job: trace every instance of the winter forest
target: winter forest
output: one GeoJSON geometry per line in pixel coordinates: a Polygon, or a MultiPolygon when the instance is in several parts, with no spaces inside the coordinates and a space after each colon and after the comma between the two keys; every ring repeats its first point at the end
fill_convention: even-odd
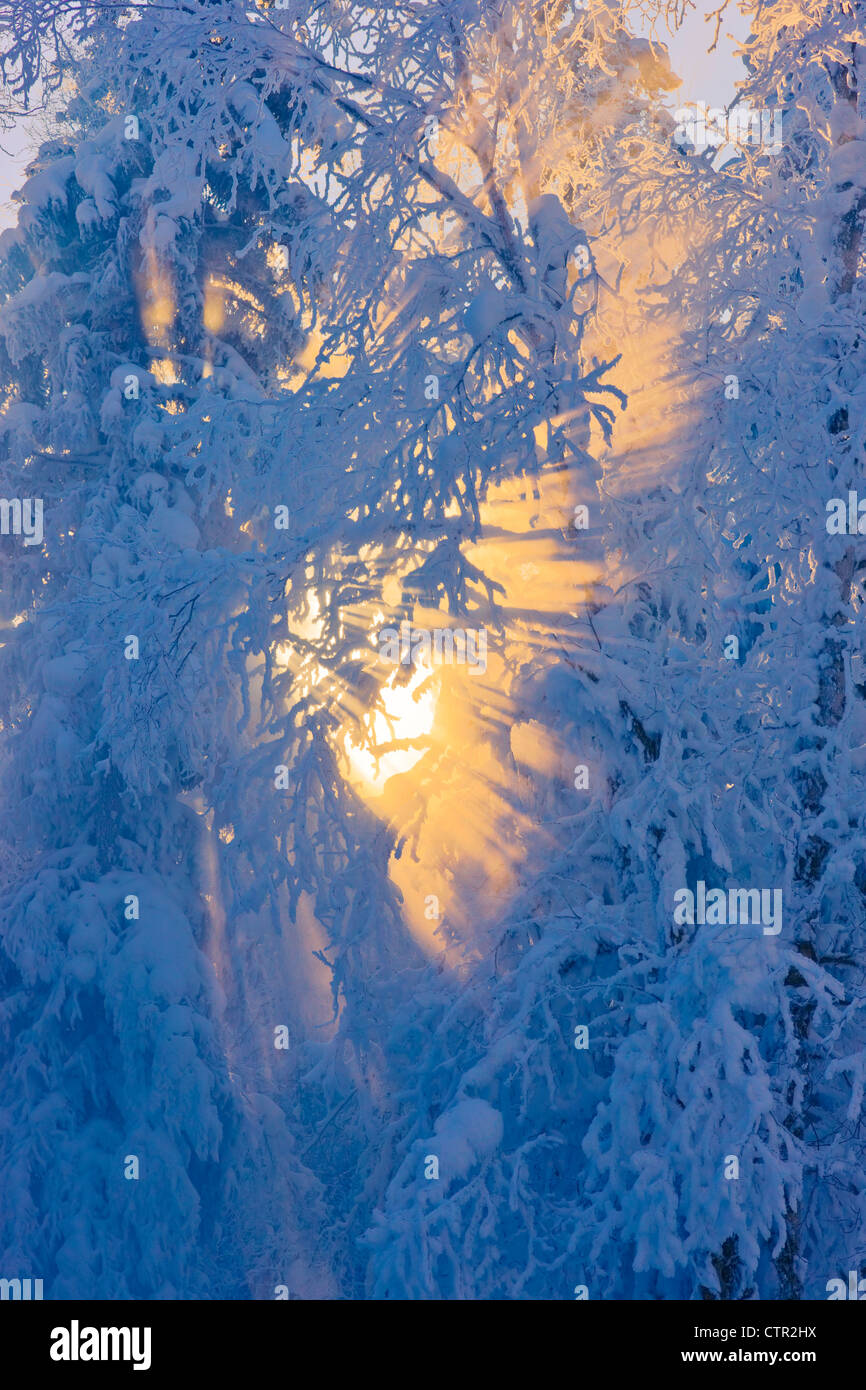
{"type": "Polygon", "coordinates": [[[866,648],[866,0],[723,0],[704,25],[706,50],[739,12],[743,78],[727,109],[679,105],[669,45],[693,0],[0,0],[0,127],[41,114],[43,127],[0,249],[0,1278],[42,1279],[47,1300],[825,1300],[866,1274],[866,648]]]}

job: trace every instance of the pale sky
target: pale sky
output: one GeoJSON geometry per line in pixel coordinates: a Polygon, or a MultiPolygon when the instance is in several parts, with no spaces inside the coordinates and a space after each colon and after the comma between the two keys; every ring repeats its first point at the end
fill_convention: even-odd
{"type": "MultiPolygon", "coordinates": [[[[709,106],[727,107],[736,95],[736,83],[747,76],[742,62],[733,56],[735,47],[747,38],[748,24],[736,7],[736,0],[732,0],[722,23],[718,44],[712,55],[707,53],[715,28],[715,22],[707,22],[706,16],[718,8],[720,0],[695,0],[695,6],[680,29],[672,37],[659,27],[655,36],[669,48],[672,68],[683,84],[672,96],[675,107],[703,100],[709,106]]],[[[648,32],[644,26],[639,32],[648,32]]]]}
{"type": "MultiPolygon", "coordinates": [[[[727,34],[732,32],[740,42],[747,34],[746,24],[731,0],[730,13],[725,17],[718,46],[713,55],[706,52],[712,37],[713,25],[705,22],[705,16],[718,6],[719,0],[695,0],[695,7],[680,30],[671,37],[659,26],[655,36],[670,50],[673,69],[682,80],[682,87],[671,96],[671,106],[676,106],[703,100],[710,107],[728,105],[735,94],[735,82],[745,75],[742,64],[732,56],[734,45],[727,34]]],[[[10,202],[11,194],[23,181],[25,166],[41,139],[38,128],[41,123],[38,116],[0,135],[0,228],[15,224],[15,205],[10,202]]],[[[639,31],[648,34],[646,26],[639,26],[639,31]]]]}
{"type": "Polygon", "coordinates": [[[9,201],[11,194],[23,182],[23,171],[29,156],[30,144],[28,124],[24,123],[7,132],[0,132],[0,229],[15,223],[15,215],[12,205],[9,201]]]}

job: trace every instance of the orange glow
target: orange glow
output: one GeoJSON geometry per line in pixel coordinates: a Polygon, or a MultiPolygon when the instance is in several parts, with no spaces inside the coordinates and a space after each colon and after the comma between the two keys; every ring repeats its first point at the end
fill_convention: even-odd
{"type": "Polygon", "coordinates": [[[160,263],[153,249],[149,247],[145,254],[145,264],[144,281],[139,299],[142,324],[148,343],[152,346],[168,347],[168,331],[174,321],[176,313],[176,302],[170,276],[166,267],[160,263]]]}
{"type": "Polygon", "coordinates": [[[367,795],[380,796],[388,780],[396,774],[410,771],[425,754],[425,743],[433,728],[436,709],[435,683],[428,681],[433,671],[420,662],[407,684],[396,684],[402,671],[398,667],[380,691],[381,705],[365,718],[373,750],[393,742],[410,741],[421,746],[387,752],[377,757],[374,751],[347,736],[345,746],[353,778],[367,795]]]}
{"type": "Polygon", "coordinates": [[[225,315],[223,294],[219,285],[210,276],[205,287],[203,314],[203,321],[205,329],[211,333],[218,333],[223,326],[225,315]]]}

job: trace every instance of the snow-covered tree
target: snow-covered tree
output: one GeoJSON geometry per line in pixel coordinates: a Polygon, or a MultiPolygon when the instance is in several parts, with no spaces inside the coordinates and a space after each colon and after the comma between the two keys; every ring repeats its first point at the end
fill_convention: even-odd
{"type": "Polygon", "coordinates": [[[853,936],[861,895],[857,543],[826,533],[823,503],[855,486],[861,450],[862,182],[857,5],[755,5],[746,99],[783,110],[783,152],[747,149],[720,170],[681,138],[659,101],[673,85],[663,51],[630,33],[619,0],[450,0],[369,8],[332,1],[252,8],[235,0],[90,7],[12,0],[4,72],[20,98],[38,79],[66,95],[57,133],[31,166],[16,227],[0,239],[0,425],[6,498],[42,499],[44,537],[2,536],[3,883],[0,1249],[55,1297],[573,1298],[811,1297],[861,1253],[845,1233],[862,1206],[856,1138],[864,1066],[853,936]],[[677,922],[675,895],[697,886],[783,889],[782,931],[677,922]],[[388,664],[383,635],[406,624],[485,632],[486,669],[388,664]]]}
{"type": "Polygon", "coordinates": [[[6,552],[7,759],[17,814],[6,823],[7,888],[8,1111],[16,1194],[3,1247],[44,1267],[54,1292],[152,1296],[364,1288],[356,1241],[374,1205],[430,1117],[426,1063],[414,1076],[420,1111],[389,1091],[391,1030],[402,1050],[415,1026],[414,989],[435,999],[437,1029],[455,997],[405,929],[387,867],[400,827],[380,824],[346,778],[347,740],[382,743],[370,718],[386,675],[375,659],[376,631],[419,593],[451,622],[486,620],[502,632],[496,584],[466,558],[489,485],[567,462],[585,468],[588,421],[609,422],[603,366],[580,361],[581,316],[572,301],[593,278],[590,252],[542,174],[560,142],[578,56],[601,40],[526,4],[498,9],[480,2],[407,18],[306,5],[254,16],[237,4],[145,8],[128,23],[116,12],[81,13],[63,136],[42,151],[23,192],[18,229],[5,235],[2,334],[7,491],[45,499],[45,544],[6,552]],[[339,1024],[333,1039],[305,996],[317,987],[315,959],[328,967],[339,1024]],[[520,90],[550,112],[512,108],[520,90]],[[335,1220],[325,1220],[314,1193],[326,1192],[335,1220]],[[139,1188],[122,1166],[139,1158],[139,1188]]]}
{"type": "Polygon", "coordinates": [[[623,556],[624,609],[644,651],[629,654],[623,679],[647,667],[652,674],[635,708],[659,743],[641,805],[654,808],[633,840],[653,846],[661,914],[668,922],[674,884],[777,884],[784,895],[784,927],[776,942],[742,942],[741,928],[706,942],[707,928],[693,930],[661,959],[646,958],[658,1004],[641,1004],[616,1059],[611,1096],[598,1110],[588,1145],[596,1235],[592,1254],[610,1268],[611,1240],[633,1239],[637,1270],[656,1280],[652,1296],[795,1297],[823,1297],[828,1277],[863,1260],[855,1232],[861,1223],[862,1154],[856,1138],[862,1029],[853,931],[860,912],[858,613],[855,554],[825,531],[825,501],[847,493],[862,446],[858,393],[862,276],[857,44],[863,17],[844,5],[831,19],[817,6],[755,6],[743,101],[783,126],[782,148],[745,144],[721,170],[712,171],[711,154],[637,125],[628,134],[641,159],[617,147],[603,209],[636,278],[643,275],[642,324],[676,325],[673,347],[660,362],[661,392],[636,396],[636,409],[678,402],[679,423],[649,457],[664,463],[652,488],[615,452],[606,482],[618,512],[634,517],[623,556]],[[721,1159],[739,1155],[740,1179],[722,1185],[721,1159]],[[643,1096],[639,1120],[627,1097],[643,1096]]]}

